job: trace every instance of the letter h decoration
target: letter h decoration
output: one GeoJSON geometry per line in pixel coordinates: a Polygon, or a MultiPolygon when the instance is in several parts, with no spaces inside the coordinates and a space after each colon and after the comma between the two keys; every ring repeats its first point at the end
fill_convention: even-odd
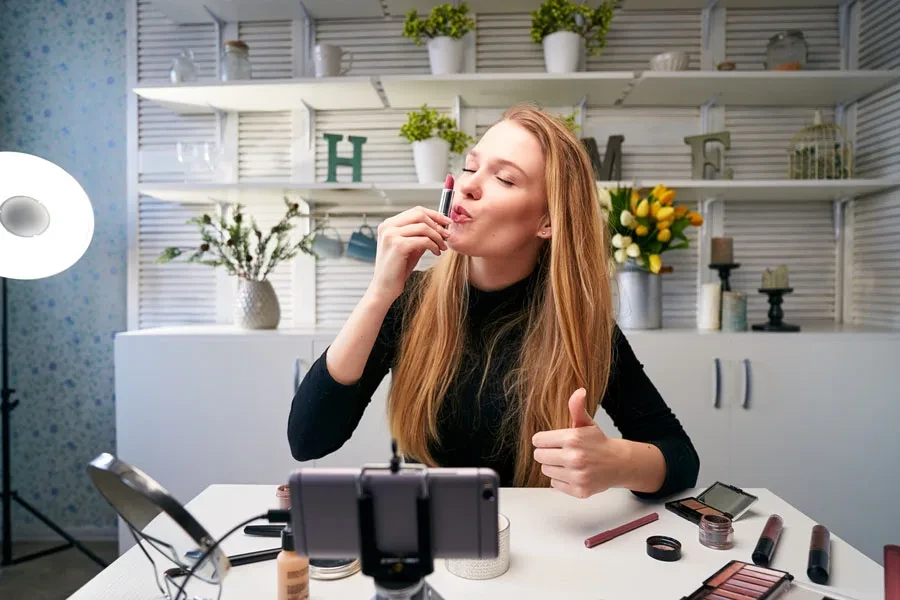
{"type": "Polygon", "coordinates": [[[352,135],[348,137],[349,142],[353,145],[353,156],[349,158],[337,155],[337,143],[345,137],[341,134],[325,133],[322,135],[328,144],[328,169],[326,183],[333,183],[337,181],[336,176],[337,166],[348,166],[352,168],[352,181],[356,183],[361,182],[362,160],[362,145],[367,141],[367,137],[355,136],[352,135]]]}

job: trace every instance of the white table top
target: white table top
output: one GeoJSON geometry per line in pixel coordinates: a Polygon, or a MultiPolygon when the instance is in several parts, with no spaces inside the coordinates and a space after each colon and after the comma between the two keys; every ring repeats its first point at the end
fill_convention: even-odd
{"type": "MultiPolygon", "coordinates": [[[[735,547],[727,551],[711,550],[699,544],[697,526],[666,510],[662,504],[643,503],[626,490],[614,489],[585,500],[574,499],[552,489],[502,489],[500,493],[500,509],[511,521],[511,557],[509,571],[494,580],[469,581],[448,573],[442,560],[435,560],[435,571],[427,580],[447,600],[581,598],[610,600],[679,599],[697,589],[703,581],[732,559],[752,562],[750,556],[769,514],[779,513],[786,524],[770,567],[790,572],[797,581],[807,582],[806,565],[811,530],[814,521],[766,489],[747,489],[760,498],[735,525],[735,547]],[[585,538],[655,511],[660,519],[589,550],[583,546],[585,538]],[[657,561],[646,555],[646,538],[651,535],[673,536],[682,542],[682,559],[671,563],[657,561]]],[[[186,506],[215,538],[251,516],[276,507],[274,485],[211,485],[186,506]]],[[[139,548],[132,548],[72,596],[70,600],[155,600],[160,597],[150,567],[139,548]]],[[[836,593],[857,600],[884,600],[883,568],[832,533],[830,588],[836,593]]],[[[249,599],[276,600],[276,568],[274,560],[233,567],[224,582],[222,600],[249,599]]],[[[341,581],[310,581],[311,600],[348,599],[369,600],[375,594],[371,579],[358,573],[341,581]]],[[[278,539],[247,536],[238,531],[222,544],[225,552],[231,554],[276,547],[278,539]]],[[[192,547],[168,517],[160,515],[145,530],[166,541],[178,540],[180,552],[192,547]]],[[[159,571],[173,566],[154,554],[159,571]]],[[[192,585],[191,594],[205,591],[203,586],[192,585]]],[[[693,495],[692,490],[678,497],[693,495]]]]}

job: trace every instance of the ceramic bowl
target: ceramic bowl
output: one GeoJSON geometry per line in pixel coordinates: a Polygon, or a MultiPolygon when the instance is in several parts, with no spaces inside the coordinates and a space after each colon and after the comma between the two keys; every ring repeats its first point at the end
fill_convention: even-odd
{"type": "Polygon", "coordinates": [[[671,51],[654,56],[650,61],[650,67],[652,71],[684,71],[688,69],[690,58],[689,53],[682,51],[671,51]]]}

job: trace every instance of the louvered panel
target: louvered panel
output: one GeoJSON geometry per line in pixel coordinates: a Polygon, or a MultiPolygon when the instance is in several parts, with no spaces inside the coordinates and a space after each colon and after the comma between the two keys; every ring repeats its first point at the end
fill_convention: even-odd
{"type": "Polygon", "coordinates": [[[252,67],[252,79],[290,78],[294,76],[293,49],[293,23],[289,21],[263,21],[261,22],[240,22],[238,27],[239,39],[247,44],[249,48],[249,57],[252,67]]]}
{"type": "Polygon", "coordinates": [[[238,128],[239,144],[238,149],[239,173],[240,181],[290,180],[292,172],[292,116],[290,112],[276,113],[269,112],[265,113],[239,113],[238,128]]]}
{"type": "MultiPolygon", "coordinates": [[[[685,232],[690,242],[690,246],[684,249],[674,250],[662,254],[661,258],[664,265],[673,267],[673,272],[663,274],[663,327],[691,327],[696,325],[697,295],[699,254],[698,229],[690,226],[685,232]]],[[[699,205],[695,203],[685,203],[690,210],[699,211],[699,205]]]]}
{"type": "MultiPolygon", "coordinates": [[[[323,133],[336,133],[345,136],[337,145],[337,156],[352,157],[353,145],[347,140],[350,135],[367,137],[367,141],[362,145],[362,182],[416,182],[416,178],[411,144],[399,136],[400,127],[407,121],[406,110],[382,110],[378,111],[316,111],[316,157],[315,170],[317,182],[323,182],[327,179],[328,161],[328,145],[323,133]]],[[[348,167],[337,167],[337,182],[352,182],[352,170],[348,167]]],[[[448,114],[446,109],[432,106],[448,114]]]]}
{"type": "MultiPolygon", "coordinates": [[[[319,258],[316,263],[316,320],[318,325],[343,325],[371,282],[374,264],[343,256],[339,258],[319,258]]],[[[327,222],[331,228],[326,231],[326,235],[333,237],[339,235],[345,247],[351,235],[361,227],[363,220],[357,217],[332,216],[327,222]]],[[[437,257],[426,251],[416,268],[425,269],[433,265],[437,257]]],[[[383,220],[382,216],[374,219],[370,217],[365,221],[374,231],[383,220]]]]}
{"type": "Polygon", "coordinates": [[[896,258],[900,253],[900,193],[894,192],[854,203],[853,259],[851,290],[851,320],[854,324],[889,327],[900,327],[900,264],[896,258]]]}
{"type": "Polygon", "coordinates": [[[199,80],[215,79],[216,74],[216,57],[217,53],[215,28],[213,24],[176,25],[159,11],[155,9],[151,0],[137,0],[137,20],[138,24],[137,41],[138,47],[137,78],[140,83],[145,84],[157,81],[168,81],[171,62],[183,49],[192,50],[199,80]]]}
{"type": "Polygon", "coordinates": [[[798,9],[728,9],[726,15],[726,57],[736,63],[737,70],[765,70],[766,46],[773,35],[786,30],[801,30],[809,46],[807,70],[840,69],[840,41],[838,25],[838,10],[835,6],[798,9]]]}
{"type": "Polygon", "coordinates": [[[900,69],[900,44],[896,44],[896,34],[900,27],[900,4],[894,0],[868,0],[861,5],[858,61],[860,69],[900,69]]]}
{"type": "Polygon", "coordinates": [[[403,18],[395,19],[362,19],[320,20],[316,22],[316,42],[334,44],[351,53],[352,65],[346,57],[343,67],[350,65],[349,75],[414,74],[430,73],[426,46],[416,46],[414,42],[402,36],[403,26],[403,18]]]}
{"type": "Polygon", "coordinates": [[[761,323],[767,320],[768,304],[766,295],[758,293],[764,269],[784,264],[788,267],[790,285],[795,291],[785,297],[783,307],[786,322],[834,319],[835,282],[835,247],[832,204],[826,201],[795,204],[777,202],[745,203],[725,202],[725,235],[734,238],[734,260],[741,265],[731,276],[731,289],[748,295],[748,323],[761,323]]]}
{"type": "MultiPolygon", "coordinates": [[[[699,69],[701,49],[701,30],[700,11],[678,11],[629,13],[617,9],[607,36],[607,45],[598,55],[587,57],[587,71],[643,70],[648,68],[649,60],[657,54],[675,49],[687,50],[691,57],[691,69],[699,69]]],[[[514,14],[479,14],[477,20],[476,57],[476,70],[480,72],[540,72],[545,70],[541,45],[533,42],[530,36],[531,18],[528,13],[514,14]]]]}
{"type": "MultiPolygon", "coordinates": [[[[892,192],[853,203],[852,264],[849,297],[851,322],[860,325],[895,328],[900,326],[900,267],[896,258],[900,252],[900,192],[892,192]]],[[[857,110],[858,172],[861,177],[897,176],[900,168],[900,85],[862,99],[857,110]]],[[[870,0],[862,4],[860,22],[859,67],[865,69],[900,69],[900,46],[896,42],[896,33],[900,27],[900,4],[892,0],[870,0]]]]}
{"type": "Polygon", "coordinates": [[[198,227],[185,223],[192,217],[215,211],[213,206],[185,206],[163,202],[147,197],[140,197],[139,202],[138,229],[139,233],[138,265],[139,279],[139,328],[146,328],[173,325],[214,323],[216,318],[215,270],[209,266],[187,263],[183,257],[167,264],[157,264],[156,260],[164,248],[171,246],[186,247],[197,247],[199,240],[198,227]]]}
{"type": "MultiPolygon", "coordinates": [[[[725,129],[731,133],[731,148],[725,152],[726,166],[734,169],[734,178],[743,180],[750,179],[786,179],[788,175],[788,148],[794,135],[806,126],[813,125],[814,112],[812,108],[772,107],[745,109],[726,107],[725,129]]],[[[833,110],[824,107],[821,111],[823,123],[833,122],[833,110]]]]}

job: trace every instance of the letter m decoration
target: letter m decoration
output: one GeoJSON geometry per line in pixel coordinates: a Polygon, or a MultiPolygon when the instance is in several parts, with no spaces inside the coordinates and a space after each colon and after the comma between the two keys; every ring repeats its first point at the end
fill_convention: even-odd
{"type": "Polygon", "coordinates": [[[362,160],[362,145],[367,141],[367,137],[351,136],[347,137],[353,148],[353,155],[351,158],[338,156],[337,151],[337,143],[343,139],[343,134],[325,133],[322,135],[328,144],[328,169],[326,182],[331,183],[336,182],[336,172],[338,166],[347,166],[352,167],[352,182],[361,182],[362,160]]]}

